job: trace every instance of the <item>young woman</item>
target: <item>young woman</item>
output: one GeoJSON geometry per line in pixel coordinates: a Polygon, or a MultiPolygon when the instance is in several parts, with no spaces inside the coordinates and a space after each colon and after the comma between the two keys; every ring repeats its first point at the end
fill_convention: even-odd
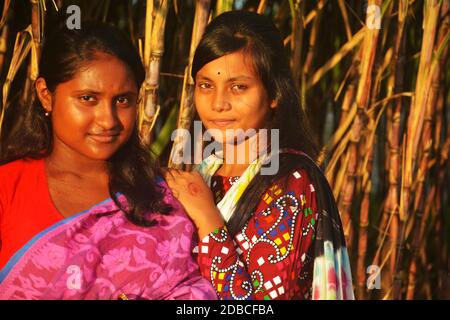
{"type": "Polygon", "coordinates": [[[40,75],[35,84],[37,98],[24,115],[22,122],[9,135],[2,157],[0,172],[0,299],[216,299],[216,294],[210,283],[202,277],[193,253],[195,228],[160,176],[158,168],[140,144],[136,127],[138,92],[145,75],[138,54],[129,40],[115,29],[104,25],[83,24],[81,30],[58,29],[45,42],[40,63],[40,75]]]}
{"type": "Polygon", "coordinates": [[[198,261],[203,275],[211,280],[221,299],[354,299],[349,261],[338,211],[332,193],[325,177],[314,161],[317,152],[310,133],[306,116],[301,109],[280,34],[269,18],[254,13],[233,11],[220,15],[209,24],[197,48],[193,63],[192,76],[195,80],[195,104],[198,115],[215,140],[222,144],[223,150],[205,158],[195,173],[173,171],[167,175],[167,181],[197,226],[200,238],[198,261]],[[254,149],[263,139],[263,129],[274,130],[279,135],[271,135],[266,148],[254,149]],[[264,174],[265,164],[277,162],[280,166],[274,174],[264,174]],[[247,136],[232,132],[255,130],[256,134],[247,136]],[[238,163],[236,155],[240,155],[242,162],[238,163]]]}

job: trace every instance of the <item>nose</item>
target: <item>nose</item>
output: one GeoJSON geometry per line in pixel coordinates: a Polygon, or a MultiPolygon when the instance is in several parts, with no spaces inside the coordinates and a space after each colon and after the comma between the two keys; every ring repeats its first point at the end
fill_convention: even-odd
{"type": "Polygon", "coordinates": [[[104,130],[112,130],[116,129],[120,127],[120,121],[118,116],[117,109],[113,101],[109,101],[105,100],[101,105],[100,108],[97,108],[96,121],[97,125],[101,127],[104,130]]]}
{"type": "Polygon", "coordinates": [[[217,112],[222,112],[227,111],[231,109],[231,105],[227,91],[223,89],[217,89],[214,94],[212,102],[212,109],[217,112]]]}

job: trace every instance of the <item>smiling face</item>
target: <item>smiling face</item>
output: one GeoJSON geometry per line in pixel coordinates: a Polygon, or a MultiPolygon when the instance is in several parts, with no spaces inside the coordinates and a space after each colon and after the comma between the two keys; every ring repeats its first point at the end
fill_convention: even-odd
{"type": "Polygon", "coordinates": [[[43,78],[39,78],[36,82],[37,92],[42,105],[51,115],[54,143],[54,148],[61,148],[74,152],[78,155],[94,160],[107,160],[128,140],[134,129],[136,118],[136,108],[138,93],[138,88],[132,74],[124,63],[115,57],[104,53],[97,53],[96,59],[84,64],[71,80],[58,84],[55,91],[50,93],[43,78]]]}
{"type": "Polygon", "coordinates": [[[234,142],[234,138],[226,134],[226,130],[241,130],[245,131],[252,129],[256,130],[267,127],[267,122],[271,108],[276,108],[276,103],[270,100],[263,84],[258,74],[254,70],[251,58],[242,51],[238,51],[221,57],[208,63],[201,68],[196,75],[194,97],[196,109],[202,122],[206,129],[213,129],[220,130],[220,134],[211,133],[216,141],[230,143],[234,142]],[[227,137],[225,142],[222,137],[227,137]]]}

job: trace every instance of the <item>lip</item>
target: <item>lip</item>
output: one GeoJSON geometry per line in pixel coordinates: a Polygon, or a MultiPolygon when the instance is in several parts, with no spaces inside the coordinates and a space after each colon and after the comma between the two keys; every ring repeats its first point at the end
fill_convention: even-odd
{"type": "Polygon", "coordinates": [[[112,143],[116,141],[118,139],[119,135],[118,133],[116,134],[90,134],[89,137],[96,142],[101,143],[107,144],[108,143],[112,143]]]}
{"type": "Polygon", "coordinates": [[[214,119],[210,121],[215,125],[219,127],[225,127],[229,126],[237,121],[233,119],[214,119]]]}

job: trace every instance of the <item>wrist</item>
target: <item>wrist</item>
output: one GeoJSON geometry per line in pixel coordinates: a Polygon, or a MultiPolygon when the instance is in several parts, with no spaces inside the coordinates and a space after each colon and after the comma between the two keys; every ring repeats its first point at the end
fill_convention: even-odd
{"type": "Polygon", "coordinates": [[[207,219],[201,223],[197,225],[198,234],[200,241],[207,235],[208,235],[212,232],[217,229],[219,229],[225,226],[225,222],[220,215],[218,217],[211,219],[207,219]]]}

